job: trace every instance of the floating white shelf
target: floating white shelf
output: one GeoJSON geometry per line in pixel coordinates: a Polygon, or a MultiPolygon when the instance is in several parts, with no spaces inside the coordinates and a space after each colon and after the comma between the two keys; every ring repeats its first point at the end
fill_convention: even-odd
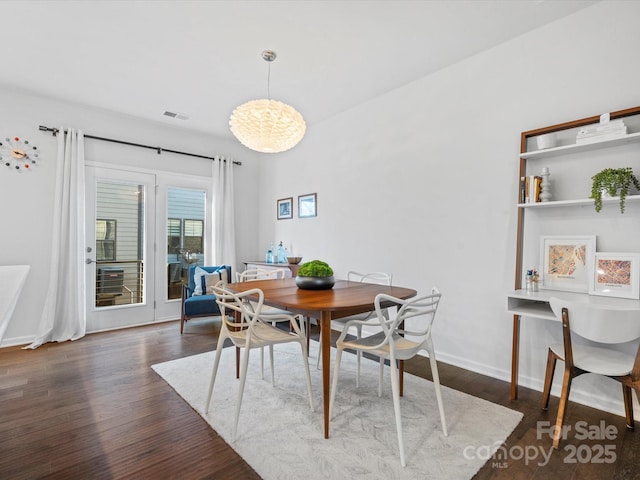
{"type": "Polygon", "coordinates": [[[537,150],[521,153],[520,157],[525,159],[544,158],[554,156],[565,153],[567,154],[574,153],[602,148],[607,148],[630,143],[635,143],[640,142],[640,132],[637,133],[629,134],[622,137],[618,138],[583,144],[575,144],[567,145],[541,150],[537,150]]]}
{"type": "MultiPolygon", "coordinates": [[[[591,198],[587,199],[579,199],[555,201],[531,203],[518,204],[518,207],[523,208],[549,208],[560,207],[583,206],[587,205],[592,206],[594,205],[594,199],[591,198]]],[[[602,198],[603,204],[614,203],[619,204],[619,197],[602,198]]],[[[627,203],[640,201],[640,194],[638,195],[628,195],[625,202],[627,203]]]]}

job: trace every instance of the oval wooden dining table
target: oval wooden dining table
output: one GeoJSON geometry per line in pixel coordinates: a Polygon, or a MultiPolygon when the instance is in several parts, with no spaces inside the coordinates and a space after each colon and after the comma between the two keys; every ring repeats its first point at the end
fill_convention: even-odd
{"type": "MultiPolygon", "coordinates": [[[[306,290],[296,287],[295,278],[259,280],[245,282],[231,283],[226,286],[231,291],[237,293],[256,288],[262,290],[264,294],[264,304],[288,310],[295,314],[300,314],[319,320],[322,350],[323,399],[324,421],[324,437],[329,439],[329,424],[330,372],[331,320],[374,310],[374,302],[377,295],[382,293],[402,299],[414,297],[418,291],[408,288],[342,280],[337,280],[333,288],[326,290],[306,290]]],[[[384,308],[391,304],[382,304],[384,308]]]]}

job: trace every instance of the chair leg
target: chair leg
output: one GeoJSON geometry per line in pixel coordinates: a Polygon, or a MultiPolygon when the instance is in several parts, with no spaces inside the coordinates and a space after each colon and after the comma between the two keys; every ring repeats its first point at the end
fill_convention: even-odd
{"type": "Polygon", "coordinates": [[[629,430],[634,430],[635,427],[634,422],[633,404],[632,393],[632,388],[629,386],[623,383],[622,386],[624,403],[626,420],[626,425],[629,430]]]}
{"type": "Polygon", "coordinates": [[[329,411],[329,419],[333,418],[332,417],[333,407],[335,398],[335,394],[337,389],[339,372],[342,352],[342,348],[338,345],[335,361],[334,373],[333,378],[331,392],[330,396],[329,411]]]}
{"type": "Polygon", "coordinates": [[[204,410],[206,415],[209,411],[212,394],[216,378],[219,362],[223,348],[223,346],[226,336],[221,332],[218,340],[214,362],[209,387],[207,398],[204,410]]]}
{"type": "Polygon", "coordinates": [[[306,339],[307,355],[309,355],[310,349],[310,320],[311,320],[309,316],[307,316],[306,319],[306,339]]]}
{"type": "Polygon", "coordinates": [[[305,351],[304,338],[300,343],[302,352],[303,364],[305,371],[307,385],[309,397],[311,411],[314,411],[313,399],[312,394],[312,387],[311,383],[310,370],[308,360],[308,351],[305,351]]]}
{"type": "Polygon", "coordinates": [[[561,393],[556,423],[553,440],[553,447],[558,449],[560,440],[563,432],[563,427],[570,390],[573,376],[572,372],[569,368],[565,368],[563,379],[562,391],[561,393]]]}
{"type": "Polygon", "coordinates": [[[322,353],[322,335],[320,335],[319,340],[319,349],[318,351],[316,368],[318,370],[320,369],[320,365],[322,353]]]}
{"type": "MultiPolygon", "coordinates": [[[[357,363],[356,384],[356,388],[360,387],[359,386],[359,381],[361,366],[361,362],[362,352],[358,349],[356,353],[357,357],[357,363]]],[[[357,339],[360,339],[362,336],[362,327],[361,325],[357,325],[357,339]]]]}
{"type": "Polygon", "coordinates": [[[553,381],[554,374],[557,361],[560,357],[554,352],[549,347],[548,354],[547,363],[544,384],[543,393],[541,401],[541,408],[547,411],[549,402],[551,386],[553,381]]]}
{"type": "Polygon", "coordinates": [[[427,346],[427,350],[429,357],[433,381],[435,389],[436,395],[441,421],[444,436],[448,436],[444,411],[438,368],[434,350],[433,345],[430,340],[427,346]]]}
{"type": "Polygon", "coordinates": [[[269,352],[270,362],[271,372],[272,386],[276,387],[275,386],[275,377],[274,364],[273,345],[269,345],[269,352]]]}
{"type": "Polygon", "coordinates": [[[399,446],[401,464],[404,468],[406,465],[402,428],[400,404],[399,387],[399,372],[395,358],[390,358],[390,374],[391,378],[393,402],[397,429],[398,442],[399,446]]]}
{"type": "Polygon", "coordinates": [[[184,324],[186,320],[184,316],[184,314],[181,315],[180,330],[180,334],[183,334],[184,326],[184,324]]]}
{"type": "Polygon", "coordinates": [[[378,393],[378,397],[382,397],[382,385],[383,381],[384,365],[384,359],[380,356],[379,363],[379,372],[378,393]]]}
{"type": "Polygon", "coordinates": [[[240,409],[242,401],[248,367],[248,363],[250,351],[251,348],[245,347],[241,365],[241,374],[239,387],[235,411],[234,428],[233,426],[232,440],[235,441],[237,433],[237,428],[239,417],[240,409]]]}

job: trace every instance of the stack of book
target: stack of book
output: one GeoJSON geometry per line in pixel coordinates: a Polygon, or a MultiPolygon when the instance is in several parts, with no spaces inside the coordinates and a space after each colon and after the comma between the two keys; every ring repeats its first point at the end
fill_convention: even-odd
{"type": "Polygon", "coordinates": [[[521,177],[520,188],[520,194],[519,203],[532,203],[541,202],[540,198],[542,178],[541,176],[528,176],[524,177],[521,177]]]}
{"type": "Polygon", "coordinates": [[[577,133],[576,142],[578,144],[585,144],[598,142],[618,138],[627,135],[627,128],[622,119],[618,119],[602,123],[581,127],[577,133]]]}

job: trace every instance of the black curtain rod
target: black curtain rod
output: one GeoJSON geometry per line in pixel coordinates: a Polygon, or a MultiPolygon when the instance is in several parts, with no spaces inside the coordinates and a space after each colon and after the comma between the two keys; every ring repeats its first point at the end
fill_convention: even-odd
{"type": "MultiPolygon", "coordinates": [[[[212,160],[216,160],[216,158],[202,155],[185,152],[147,145],[135,143],[119,140],[85,134],[84,135],[85,138],[93,139],[115,143],[138,147],[156,150],[157,154],[161,154],[162,152],[166,152],[189,156],[212,160]]],[[[51,132],[55,136],[61,131],[57,128],[53,128],[40,125],[38,130],[42,131],[51,132]]],[[[242,165],[242,162],[237,161],[233,161],[233,165],[242,165]]],[[[65,130],[63,133],[67,133],[65,130]]]]}

